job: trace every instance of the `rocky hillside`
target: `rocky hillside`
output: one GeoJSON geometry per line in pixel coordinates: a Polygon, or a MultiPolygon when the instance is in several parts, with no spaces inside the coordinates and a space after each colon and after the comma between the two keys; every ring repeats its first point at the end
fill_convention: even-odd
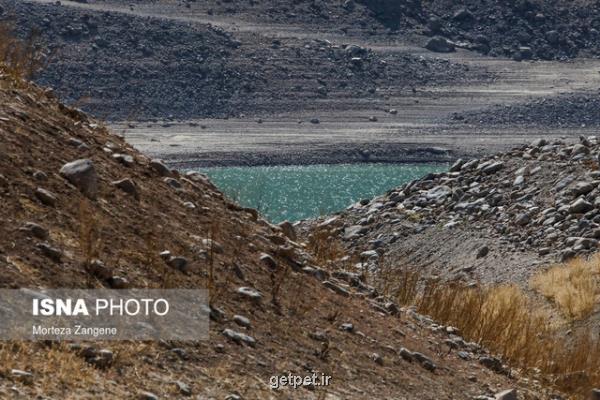
{"type": "MultiPolygon", "coordinates": [[[[424,0],[420,2],[420,20],[425,21],[422,33],[431,36],[437,35],[452,41],[456,46],[465,48],[493,56],[512,58],[516,60],[537,59],[547,60],[572,58],[582,56],[598,56],[600,52],[598,42],[600,25],[596,17],[599,5],[595,2],[583,1],[569,2],[561,0],[546,1],[526,0],[494,1],[469,0],[460,2],[444,0],[424,0]]],[[[380,1],[373,1],[386,9],[395,8],[397,14],[406,15],[406,2],[380,1]]],[[[391,14],[385,12],[384,19],[391,14]]]]}
{"type": "Polygon", "coordinates": [[[391,191],[384,196],[355,204],[339,215],[322,222],[362,259],[364,265],[374,268],[382,262],[407,263],[432,273],[473,282],[525,282],[542,265],[591,254],[597,251],[600,237],[600,174],[599,165],[600,143],[596,137],[581,137],[578,143],[551,142],[541,139],[513,151],[482,159],[458,160],[447,173],[432,174],[391,191]]]}
{"type": "Polygon", "coordinates": [[[356,285],[351,276],[325,271],[296,239],[290,225],[272,226],[251,210],[240,208],[223,197],[202,174],[192,173],[182,175],[157,160],[148,159],[89,116],[59,103],[49,91],[0,76],[0,263],[3,288],[158,288],[210,288],[210,340],[203,342],[91,342],[87,343],[9,342],[1,344],[0,397],[81,399],[94,398],[121,399],[196,398],[256,399],[274,398],[327,399],[401,398],[414,399],[469,398],[513,399],[517,390],[520,399],[543,399],[551,393],[535,381],[521,378],[478,345],[464,341],[457,330],[439,325],[409,309],[401,309],[366,285],[356,285]],[[294,374],[304,376],[314,372],[332,375],[331,386],[272,390],[267,386],[271,376],[294,374]]]}
{"type": "Polygon", "coordinates": [[[115,120],[182,119],[242,116],[265,116],[298,109],[316,110],[325,108],[344,109],[347,99],[382,100],[386,97],[425,84],[437,85],[477,77],[478,73],[469,71],[468,67],[443,60],[426,60],[419,57],[397,52],[376,52],[349,42],[336,44],[325,40],[269,34],[259,35],[253,32],[232,32],[198,21],[181,20],[185,14],[166,19],[167,11],[150,16],[105,11],[83,10],[63,5],[1,0],[0,5],[0,19],[15,23],[21,37],[26,37],[32,32],[39,32],[39,41],[49,55],[49,63],[36,78],[37,83],[55,88],[59,96],[67,102],[104,119],[115,120]]]}

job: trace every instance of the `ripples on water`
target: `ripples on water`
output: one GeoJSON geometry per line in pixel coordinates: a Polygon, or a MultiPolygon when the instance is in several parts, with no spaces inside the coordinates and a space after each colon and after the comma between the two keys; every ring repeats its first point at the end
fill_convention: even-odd
{"type": "Polygon", "coordinates": [[[374,197],[411,180],[417,179],[431,172],[440,172],[447,169],[448,165],[418,164],[338,164],[334,165],[239,167],[201,168],[222,191],[241,205],[256,208],[272,222],[277,223],[286,220],[294,221],[329,214],[343,209],[361,199],[374,197]]]}

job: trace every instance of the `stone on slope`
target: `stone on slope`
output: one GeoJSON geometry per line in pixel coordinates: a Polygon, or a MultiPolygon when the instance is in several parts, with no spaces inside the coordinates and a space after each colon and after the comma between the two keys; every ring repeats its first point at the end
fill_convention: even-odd
{"type": "Polygon", "coordinates": [[[162,161],[157,159],[153,159],[152,161],[151,159],[149,166],[161,176],[165,177],[171,175],[171,171],[170,170],[162,161]]]}
{"type": "Polygon", "coordinates": [[[40,239],[44,240],[48,238],[49,234],[48,230],[40,225],[32,222],[28,222],[21,228],[20,229],[21,231],[26,232],[39,239],[40,239]]]}
{"type": "Polygon", "coordinates": [[[463,159],[457,159],[454,164],[450,167],[449,172],[459,172],[464,163],[463,159]]]}
{"type": "Polygon", "coordinates": [[[110,183],[114,186],[120,189],[126,193],[132,195],[135,199],[139,199],[139,194],[137,188],[135,184],[132,179],[126,178],[110,183]]]}
{"type": "Polygon", "coordinates": [[[285,236],[289,238],[290,240],[295,241],[297,240],[297,235],[294,228],[293,224],[288,221],[283,221],[278,225],[281,229],[285,236]]]}
{"type": "Polygon", "coordinates": [[[578,214],[585,213],[593,209],[593,205],[584,199],[582,198],[577,199],[577,200],[570,204],[568,209],[569,213],[574,214],[578,214]]]}
{"type": "Polygon", "coordinates": [[[451,42],[444,38],[440,36],[435,36],[429,40],[425,46],[425,48],[429,50],[434,52],[447,53],[455,51],[455,45],[451,42]]]}
{"type": "Polygon", "coordinates": [[[508,389],[510,390],[505,390],[495,395],[495,400],[518,400],[517,393],[516,389],[508,389]]]}
{"type": "Polygon", "coordinates": [[[45,189],[41,188],[37,188],[34,194],[37,199],[43,204],[49,206],[54,207],[56,204],[57,199],[55,194],[45,189]]]}
{"type": "Polygon", "coordinates": [[[225,329],[222,333],[224,336],[233,341],[239,344],[246,344],[253,347],[256,343],[256,340],[252,337],[248,335],[235,331],[231,329],[225,329]]]}
{"type": "Polygon", "coordinates": [[[98,179],[93,162],[89,159],[80,159],[63,165],[59,172],[63,177],[80,190],[83,194],[92,199],[96,199],[98,188],[98,179]]]}

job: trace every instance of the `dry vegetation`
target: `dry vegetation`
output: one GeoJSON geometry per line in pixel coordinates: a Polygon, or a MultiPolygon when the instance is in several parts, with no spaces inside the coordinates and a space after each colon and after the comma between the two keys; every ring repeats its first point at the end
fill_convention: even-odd
{"type": "Polygon", "coordinates": [[[599,302],[600,292],[600,257],[596,256],[589,260],[579,259],[574,260],[564,265],[555,266],[544,272],[534,276],[531,282],[531,287],[556,305],[559,310],[571,321],[584,319],[591,315],[599,302]]]}
{"type": "Polygon", "coordinates": [[[15,81],[31,79],[39,70],[43,68],[49,58],[42,50],[39,41],[39,32],[32,31],[25,40],[21,40],[15,37],[14,32],[14,28],[11,23],[5,21],[0,23],[0,64],[2,64],[4,72],[14,79],[15,81]]]}
{"type": "Polygon", "coordinates": [[[492,287],[466,287],[461,284],[443,284],[437,281],[431,281],[426,284],[424,289],[416,301],[418,311],[431,317],[442,323],[458,327],[464,337],[480,344],[500,355],[512,366],[523,368],[527,372],[541,372],[542,376],[555,384],[562,390],[575,395],[586,396],[592,388],[600,386],[600,340],[588,330],[581,330],[572,338],[567,338],[564,333],[565,329],[554,322],[550,314],[539,310],[538,306],[518,287],[511,285],[492,287]]]}

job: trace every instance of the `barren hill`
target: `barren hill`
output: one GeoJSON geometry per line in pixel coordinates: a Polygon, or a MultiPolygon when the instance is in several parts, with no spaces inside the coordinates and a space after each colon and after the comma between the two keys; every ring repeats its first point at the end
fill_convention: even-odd
{"type": "Polygon", "coordinates": [[[506,389],[518,389],[520,398],[543,399],[548,392],[536,382],[518,378],[477,344],[465,342],[456,330],[439,325],[409,309],[401,309],[366,286],[352,286],[350,276],[329,274],[302,245],[291,240],[292,231],[268,224],[252,210],[243,209],[228,201],[201,174],[182,175],[134,150],[119,137],[85,114],[59,103],[51,92],[4,76],[0,79],[0,260],[2,288],[48,288],[153,287],[180,288],[209,287],[211,294],[210,341],[201,342],[121,342],[101,343],[4,342],[0,347],[2,357],[0,397],[80,399],[167,398],[263,399],[267,398],[332,399],[399,398],[415,399],[462,398],[486,398],[506,389]],[[270,390],[269,377],[290,374],[309,375],[314,372],[332,375],[331,386],[270,390]]]}

